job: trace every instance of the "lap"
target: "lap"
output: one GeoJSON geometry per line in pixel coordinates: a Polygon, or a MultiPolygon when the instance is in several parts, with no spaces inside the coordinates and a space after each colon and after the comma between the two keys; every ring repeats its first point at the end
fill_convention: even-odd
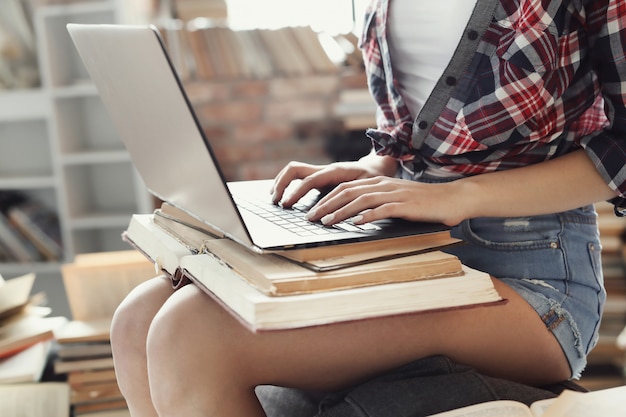
{"type": "Polygon", "coordinates": [[[335,390],[368,379],[387,370],[430,355],[443,354],[459,362],[468,364],[487,374],[530,383],[545,383],[567,378],[569,370],[559,345],[528,303],[508,286],[496,280],[495,284],[502,295],[510,301],[504,306],[474,308],[452,311],[399,316],[291,330],[251,333],[220,306],[191,284],[171,295],[160,309],[152,325],[150,341],[164,355],[171,354],[172,344],[186,352],[186,357],[194,358],[195,371],[208,373],[222,361],[237,362],[253,384],[271,384],[317,390],[335,390]]]}

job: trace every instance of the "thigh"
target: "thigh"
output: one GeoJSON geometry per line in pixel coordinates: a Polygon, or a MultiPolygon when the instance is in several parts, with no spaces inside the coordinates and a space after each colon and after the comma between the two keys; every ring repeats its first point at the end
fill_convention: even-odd
{"type": "Polygon", "coordinates": [[[251,386],[269,384],[315,390],[336,390],[365,380],[387,370],[426,356],[443,353],[458,362],[468,364],[487,374],[530,383],[548,383],[569,377],[569,367],[557,342],[527,302],[507,285],[495,280],[496,288],[508,301],[506,305],[390,317],[298,329],[252,333],[222,307],[193,286],[184,287],[169,298],[155,319],[149,337],[149,351],[156,363],[161,364],[159,358],[170,356],[175,350],[186,354],[177,358],[176,369],[181,377],[193,374],[199,379],[225,377],[246,379],[241,383],[251,386]]]}
{"type": "Polygon", "coordinates": [[[555,335],[566,355],[572,369],[572,376],[578,377],[586,362],[586,355],[596,343],[605,294],[603,284],[600,254],[600,245],[596,213],[591,205],[566,212],[540,216],[517,218],[483,218],[470,220],[453,229],[453,234],[467,243],[451,250],[467,265],[490,273],[509,285],[532,306],[547,328],[555,335]]]}

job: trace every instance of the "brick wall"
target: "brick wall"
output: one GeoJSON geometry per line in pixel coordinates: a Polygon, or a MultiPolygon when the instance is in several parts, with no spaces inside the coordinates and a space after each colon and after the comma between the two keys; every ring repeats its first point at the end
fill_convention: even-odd
{"type": "Polygon", "coordinates": [[[347,75],[343,73],[260,80],[193,80],[185,82],[186,90],[207,136],[211,138],[217,156],[229,181],[237,180],[271,178],[289,161],[298,160],[313,163],[328,163],[334,159],[328,150],[337,147],[329,142],[345,140],[342,124],[333,114],[340,90],[344,88],[364,87],[364,80],[360,74],[347,75]]]}

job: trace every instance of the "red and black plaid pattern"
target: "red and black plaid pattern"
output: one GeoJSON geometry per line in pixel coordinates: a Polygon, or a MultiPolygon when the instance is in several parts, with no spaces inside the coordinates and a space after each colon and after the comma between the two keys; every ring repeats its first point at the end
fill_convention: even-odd
{"type": "MultiPolygon", "coordinates": [[[[415,141],[420,119],[411,116],[391,75],[389,51],[385,36],[389,0],[374,0],[368,10],[361,46],[364,55],[370,90],[378,105],[377,128],[367,132],[379,154],[394,156],[417,175],[428,168],[449,175],[471,175],[532,164],[558,156],[580,147],[585,148],[607,182],[622,195],[626,195],[626,37],[626,0],[498,0],[494,13],[466,69],[424,139],[415,141]]],[[[490,0],[478,0],[477,8],[489,4],[490,0]]],[[[429,111],[427,103],[422,113],[429,111]]]]}

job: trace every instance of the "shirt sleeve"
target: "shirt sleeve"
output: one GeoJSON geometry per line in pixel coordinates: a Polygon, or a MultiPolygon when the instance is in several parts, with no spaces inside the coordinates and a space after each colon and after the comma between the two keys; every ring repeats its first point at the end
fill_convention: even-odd
{"type": "Polygon", "coordinates": [[[617,197],[611,201],[616,207],[616,213],[622,207],[626,214],[626,3],[622,0],[596,0],[591,2],[587,9],[587,15],[590,39],[590,55],[594,70],[597,75],[604,101],[606,114],[609,120],[608,126],[599,134],[582,140],[581,144],[606,182],[616,193],[617,197]]]}

